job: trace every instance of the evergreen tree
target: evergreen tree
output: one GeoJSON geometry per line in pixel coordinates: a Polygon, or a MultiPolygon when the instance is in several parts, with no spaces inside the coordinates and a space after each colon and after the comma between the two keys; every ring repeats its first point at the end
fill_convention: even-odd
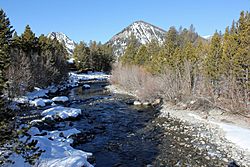
{"type": "Polygon", "coordinates": [[[75,47],[73,55],[74,59],[75,57],[75,62],[78,69],[84,70],[89,69],[91,68],[90,51],[89,47],[87,47],[87,45],[82,41],[75,47]]]}
{"type": "Polygon", "coordinates": [[[131,35],[130,40],[129,38],[129,42],[124,54],[121,58],[122,65],[123,64],[134,64],[134,62],[135,56],[138,50],[138,42],[134,35],[131,35]]]}
{"type": "Polygon", "coordinates": [[[211,81],[215,88],[216,87],[218,86],[218,81],[219,81],[221,77],[222,67],[221,68],[222,60],[222,43],[220,35],[218,32],[215,32],[215,33],[212,38],[208,54],[204,61],[204,70],[205,74],[211,81]]]}
{"type": "MultiPolygon", "coordinates": [[[[15,128],[15,124],[14,113],[5,108],[5,101],[3,97],[4,91],[6,87],[7,78],[5,72],[8,67],[9,67],[10,59],[10,46],[12,38],[13,31],[10,22],[5,13],[1,8],[0,11],[0,148],[4,148],[6,143],[8,143],[8,145],[12,145],[15,140],[17,139],[17,132],[15,128]]],[[[8,157],[4,156],[5,157],[1,157],[0,165],[5,162],[8,157]]]]}
{"type": "Polygon", "coordinates": [[[38,41],[31,29],[29,25],[28,24],[25,28],[25,30],[23,34],[21,36],[22,46],[23,50],[27,52],[32,50],[33,52],[36,51],[37,47],[37,43],[38,41]]]}
{"type": "Polygon", "coordinates": [[[145,64],[149,61],[149,55],[147,49],[148,48],[144,45],[142,45],[139,49],[136,55],[135,54],[134,62],[136,65],[140,65],[141,66],[145,64]]]}
{"type": "MultiPolygon", "coordinates": [[[[9,57],[10,51],[10,46],[12,38],[12,33],[13,35],[14,30],[12,30],[12,25],[11,27],[10,22],[3,10],[1,8],[0,13],[0,97],[2,97],[5,86],[5,84],[7,81],[7,79],[4,72],[8,68],[9,64],[10,56],[9,57]]],[[[1,98],[0,105],[2,111],[3,103],[2,99],[1,98]]]]}
{"type": "Polygon", "coordinates": [[[170,27],[169,31],[167,32],[165,41],[164,46],[164,53],[165,53],[163,61],[164,65],[166,62],[168,66],[171,67],[175,67],[175,57],[174,57],[176,49],[177,49],[178,45],[178,33],[176,29],[174,28],[176,27],[170,27]]]}
{"type": "Polygon", "coordinates": [[[238,22],[238,38],[239,44],[238,51],[235,56],[234,58],[235,68],[237,75],[238,79],[239,79],[243,82],[248,82],[250,79],[250,37],[250,15],[247,11],[247,13],[241,12],[240,18],[238,22]]]}

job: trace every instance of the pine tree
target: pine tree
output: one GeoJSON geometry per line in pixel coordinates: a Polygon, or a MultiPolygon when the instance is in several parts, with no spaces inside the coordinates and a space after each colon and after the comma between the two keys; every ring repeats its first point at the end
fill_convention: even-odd
{"type": "Polygon", "coordinates": [[[82,41],[75,47],[74,51],[73,56],[75,59],[76,65],[78,69],[84,70],[89,69],[91,68],[90,51],[89,47],[87,47],[87,45],[82,41]]]}
{"type": "Polygon", "coordinates": [[[122,65],[123,64],[134,64],[134,62],[135,56],[138,50],[138,42],[134,35],[132,34],[129,40],[129,42],[124,54],[121,58],[122,65]]]}
{"type": "Polygon", "coordinates": [[[165,41],[164,46],[164,51],[165,55],[164,57],[166,58],[162,59],[165,61],[162,63],[166,64],[164,63],[166,62],[168,66],[174,68],[176,63],[175,62],[175,55],[174,57],[176,49],[178,46],[178,33],[176,29],[174,28],[176,27],[170,27],[169,31],[167,32],[165,41]]]}
{"type": "Polygon", "coordinates": [[[136,55],[135,54],[134,62],[136,65],[140,65],[141,66],[145,64],[149,61],[149,55],[147,49],[148,48],[144,45],[142,45],[139,49],[136,55]]]}
{"type": "MultiPolygon", "coordinates": [[[[12,30],[12,25],[11,27],[10,22],[3,10],[1,8],[0,13],[0,97],[1,95],[2,97],[5,86],[6,81],[7,83],[7,79],[4,73],[6,72],[4,71],[8,68],[9,64],[10,56],[9,57],[10,51],[10,46],[12,38],[12,33],[13,35],[14,30],[12,30]]],[[[3,102],[1,98],[0,104],[1,110],[3,106],[3,102]]]]}
{"type": "Polygon", "coordinates": [[[214,86],[216,89],[219,81],[221,77],[221,72],[222,66],[221,68],[222,60],[222,43],[220,34],[217,32],[216,31],[212,38],[208,54],[204,61],[204,70],[205,74],[210,80],[214,86]]]}
{"type": "Polygon", "coordinates": [[[250,96],[249,92],[250,86],[250,81],[249,83],[250,77],[250,14],[247,12],[241,12],[240,17],[238,23],[237,32],[238,36],[237,41],[238,39],[238,50],[234,57],[234,61],[233,59],[235,71],[237,80],[240,81],[241,85],[245,91],[245,98],[249,97],[250,96]]]}
{"type": "Polygon", "coordinates": [[[23,34],[21,36],[22,46],[23,50],[27,52],[30,51],[34,51],[32,52],[36,51],[38,42],[37,38],[36,38],[34,33],[32,31],[29,25],[28,24],[25,28],[25,30],[23,34]]]}

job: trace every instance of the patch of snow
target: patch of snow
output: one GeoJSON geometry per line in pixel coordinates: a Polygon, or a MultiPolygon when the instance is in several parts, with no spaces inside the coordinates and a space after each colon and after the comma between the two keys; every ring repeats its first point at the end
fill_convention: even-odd
{"type": "Polygon", "coordinates": [[[134,101],[133,105],[134,104],[135,105],[139,105],[143,104],[139,101],[134,101]]]}
{"type": "Polygon", "coordinates": [[[39,134],[40,134],[40,130],[36,127],[32,127],[26,132],[32,136],[39,134]]]}
{"type": "Polygon", "coordinates": [[[69,98],[66,96],[60,96],[52,98],[52,101],[55,102],[65,102],[69,101],[69,98]]]}
{"type": "Polygon", "coordinates": [[[74,58],[71,58],[66,61],[70,64],[73,64],[75,60],[74,58]]]}
{"type": "Polygon", "coordinates": [[[244,128],[237,126],[223,123],[211,122],[219,126],[225,132],[225,136],[228,140],[244,149],[248,149],[246,150],[250,151],[250,129],[244,128]]]}
{"type": "Polygon", "coordinates": [[[90,85],[86,84],[84,84],[83,87],[85,89],[90,89],[90,85]]]}
{"type": "Polygon", "coordinates": [[[30,123],[28,124],[33,125],[39,123],[43,122],[41,121],[43,120],[37,119],[35,120],[30,121],[30,123]]]}
{"type": "Polygon", "coordinates": [[[48,89],[50,93],[56,93],[58,91],[58,87],[54,85],[52,85],[47,88],[48,89]]]}
{"type": "Polygon", "coordinates": [[[70,72],[69,77],[70,75],[70,80],[76,82],[82,81],[95,80],[105,80],[110,78],[110,75],[108,75],[102,72],[91,72],[87,74],[77,74],[73,72],[70,72]]]}
{"type": "Polygon", "coordinates": [[[30,104],[36,107],[43,107],[47,105],[45,104],[49,104],[53,103],[53,101],[49,99],[37,98],[39,99],[31,100],[29,102],[30,104]]]}
{"type": "MultiPolygon", "coordinates": [[[[220,123],[212,121],[209,121],[209,122],[218,126],[225,132],[225,138],[231,142],[235,144],[243,149],[247,149],[245,150],[250,151],[250,129],[246,128],[244,128],[234,125],[232,125],[224,123],[220,123]]],[[[201,117],[197,115],[192,113],[188,113],[188,115],[196,119],[201,121],[205,121],[205,120],[201,118],[201,117]]]]}
{"type": "Polygon", "coordinates": [[[42,89],[35,87],[35,91],[27,93],[27,96],[29,100],[31,100],[42,97],[47,97],[47,94],[50,92],[46,89],[42,89]]]}
{"type": "Polygon", "coordinates": [[[212,38],[213,35],[206,35],[201,37],[203,37],[203,38],[208,40],[212,38]]]}
{"type": "MultiPolygon", "coordinates": [[[[81,150],[77,150],[71,147],[70,144],[72,144],[73,140],[69,138],[70,136],[81,132],[75,128],[64,131],[41,131],[47,133],[47,135],[43,136],[33,136],[41,133],[38,128],[33,127],[27,132],[32,136],[30,140],[30,141],[34,140],[38,141],[36,146],[39,147],[39,150],[43,150],[46,152],[43,152],[37,161],[35,165],[35,166],[42,167],[83,167],[81,166],[90,167],[94,167],[87,161],[87,157],[92,156],[92,153],[85,152],[81,150]],[[63,133],[63,136],[59,135],[63,133]]],[[[27,164],[23,158],[19,155],[14,154],[11,158],[15,163],[14,164],[10,164],[10,167],[31,167],[31,165],[27,164]]]]}
{"type": "Polygon", "coordinates": [[[51,39],[52,39],[56,38],[59,42],[63,44],[63,45],[66,49],[69,54],[72,55],[75,47],[76,45],[76,43],[63,33],[61,32],[52,32],[47,35],[47,37],[51,39]]]}
{"type": "Polygon", "coordinates": [[[189,116],[194,118],[195,119],[199,120],[203,120],[200,116],[192,113],[188,113],[189,116]]]}
{"type": "Polygon", "coordinates": [[[76,117],[81,114],[81,109],[71,108],[59,106],[58,106],[56,107],[55,107],[45,110],[40,114],[43,116],[49,116],[54,118],[54,117],[58,116],[63,119],[65,119],[71,117],[76,117]]]}
{"type": "Polygon", "coordinates": [[[8,164],[8,166],[3,165],[5,166],[2,167],[32,167],[29,163],[25,162],[25,159],[20,155],[15,153],[13,154],[8,158],[14,162],[14,164],[8,164]]]}
{"type": "Polygon", "coordinates": [[[12,101],[16,102],[20,104],[24,104],[29,102],[29,101],[28,97],[24,96],[20,97],[18,97],[13,99],[12,101]]]}
{"type": "Polygon", "coordinates": [[[66,167],[80,167],[84,166],[89,167],[94,167],[87,161],[87,157],[91,156],[93,154],[78,150],[74,149],[69,145],[74,141],[68,137],[74,134],[80,133],[81,132],[74,128],[66,131],[50,131],[52,132],[45,131],[49,134],[45,136],[33,136],[32,139],[34,140],[38,140],[37,146],[41,148],[41,149],[46,151],[40,156],[39,161],[37,164],[38,167],[59,167],[57,166],[66,167]],[[60,137],[61,132],[62,134],[63,132],[64,137],[60,137]],[[52,139],[54,140],[48,140],[50,139],[48,138],[52,139]]]}
{"type": "Polygon", "coordinates": [[[34,106],[37,107],[44,107],[46,105],[44,101],[43,100],[43,99],[38,98],[40,99],[31,100],[29,103],[34,106]]]}

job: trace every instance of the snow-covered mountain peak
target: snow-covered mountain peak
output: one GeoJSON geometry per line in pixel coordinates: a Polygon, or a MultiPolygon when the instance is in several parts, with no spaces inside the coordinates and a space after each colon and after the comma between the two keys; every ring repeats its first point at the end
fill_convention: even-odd
{"type": "Polygon", "coordinates": [[[68,36],[61,32],[52,32],[48,34],[47,37],[52,39],[56,38],[59,42],[63,44],[70,55],[72,55],[75,47],[76,45],[76,43],[68,37],[68,36]]]}
{"type": "Polygon", "coordinates": [[[160,28],[148,23],[144,21],[136,21],[132,23],[132,24],[125,28],[120,32],[111,38],[107,43],[108,44],[112,45],[114,50],[114,54],[117,56],[121,56],[124,52],[130,39],[131,35],[134,35],[138,42],[142,44],[146,44],[154,40],[158,41],[159,43],[163,43],[166,31],[160,28]]]}

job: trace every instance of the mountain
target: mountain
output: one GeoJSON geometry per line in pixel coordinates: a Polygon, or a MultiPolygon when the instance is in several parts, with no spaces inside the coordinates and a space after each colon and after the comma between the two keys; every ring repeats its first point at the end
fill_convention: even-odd
{"type": "Polygon", "coordinates": [[[47,37],[53,39],[55,38],[64,45],[69,54],[72,55],[75,47],[76,45],[76,43],[63,33],[59,32],[52,32],[48,34],[47,37]]]}
{"type": "Polygon", "coordinates": [[[213,35],[205,35],[207,36],[203,36],[201,37],[208,41],[211,41],[213,35]]]}
{"type": "Polygon", "coordinates": [[[136,21],[111,38],[106,44],[111,45],[113,48],[114,54],[117,56],[121,56],[124,52],[128,44],[129,39],[132,34],[135,36],[139,43],[144,44],[146,44],[153,40],[155,40],[159,42],[159,43],[163,43],[166,31],[162,29],[151,24],[147,23],[143,21],[136,21]]]}

